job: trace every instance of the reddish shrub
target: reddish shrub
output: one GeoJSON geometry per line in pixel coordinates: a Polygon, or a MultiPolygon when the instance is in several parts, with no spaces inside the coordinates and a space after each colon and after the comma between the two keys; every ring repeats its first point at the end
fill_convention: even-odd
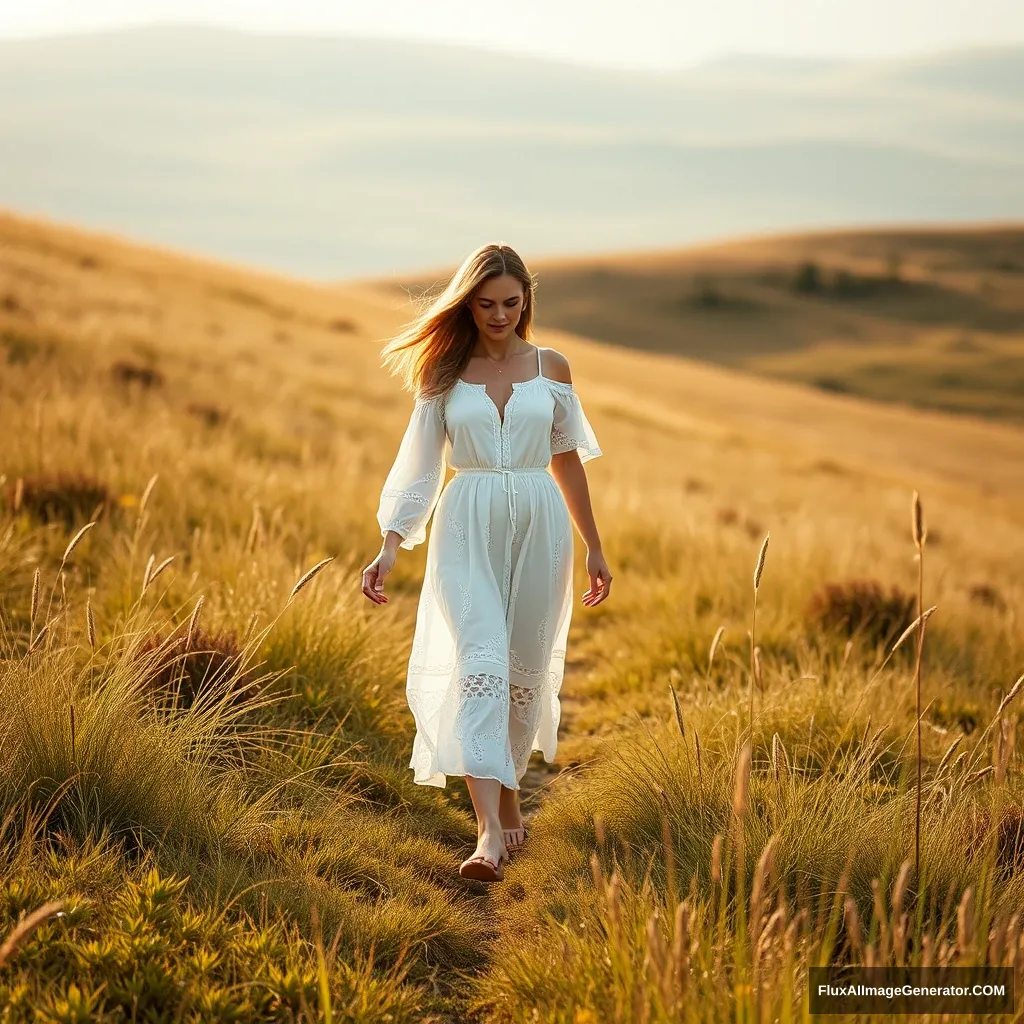
{"type": "Polygon", "coordinates": [[[258,689],[252,669],[241,669],[242,649],[234,632],[212,633],[199,628],[195,633],[191,646],[186,652],[184,635],[167,642],[160,634],[150,637],[140,648],[140,655],[147,658],[160,651],[155,661],[146,670],[146,691],[158,706],[167,710],[176,704],[180,708],[191,707],[198,697],[212,688],[222,691],[225,687],[230,690],[232,704],[256,694],[258,689]]]}
{"type": "Polygon", "coordinates": [[[1008,879],[1024,868],[1024,814],[1019,806],[1005,808],[999,824],[997,844],[997,861],[1004,880],[1008,879]]]}
{"type": "Polygon", "coordinates": [[[160,386],[165,382],[162,374],[156,367],[140,365],[129,361],[121,360],[112,364],[110,373],[116,382],[124,384],[138,383],[141,387],[147,389],[160,386]]]}
{"type": "Polygon", "coordinates": [[[1006,602],[1002,595],[993,585],[983,582],[978,582],[971,587],[969,593],[970,599],[985,606],[1003,611],[1007,608],[1006,602]]]}
{"type": "Polygon", "coordinates": [[[192,402],[187,407],[187,412],[199,419],[207,426],[212,428],[217,426],[224,422],[227,418],[227,412],[222,408],[213,404],[192,402]]]}
{"type": "Polygon", "coordinates": [[[887,593],[881,584],[873,580],[854,580],[825,584],[812,595],[807,608],[807,618],[812,628],[827,631],[836,631],[850,638],[857,636],[873,645],[893,643],[914,620],[916,602],[914,596],[893,585],[887,593]]]}
{"type": "MultiPolygon", "coordinates": [[[[1024,868],[1024,813],[1019,806],[1008,806],[1003,811],[995,828],[996,869],[1005,883],[1024,868]]],[[[992,840],[992,819],[988,809],[978,808],[968,818],[964,847],[970,860],[986,854],[986,843],[992,840]]]]}
{"type": "Polygon", "coordinates": [[[61,522],[69,529],[84,520],[96,519],[116,505],[116,497],[103,482],[80,473],[59,472],[34,475],[22,478],[7,486],[6,502],[11,512],[25,511],[34,519],[42,523],[61,522]]]}

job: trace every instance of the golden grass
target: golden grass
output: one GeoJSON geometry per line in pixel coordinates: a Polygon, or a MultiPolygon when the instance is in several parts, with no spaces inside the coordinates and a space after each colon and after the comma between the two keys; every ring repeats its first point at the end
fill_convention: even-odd
{"type": "Polygon", "coordinates": [[[83,949],[123,947],[122,925],[107,909],[122,888],[148,942],[185,943],[196,915],[220,921],[189,957],[168,955],[161,969],[195,998],[260,1019],[268,990],[299,1019],[404,1020],[664,1020],[682,998],[692,1019],[801,1015],[807,964],[834,956],[892,960],[897,949],[951,963],[1022,948],[1010,912],[1024,885],[1011,825],[1021,795],[1018,748],[1024,541],[1024,432],[1002,425],[858,401],[654,353],[632,352],[549,329],[538,340],[564,351],[606,456],[587,467],[603,545],[619,584],[616,600],[591,611],[576,606],[568,654],[557,778],[539,792],[529,845],[485,896],[455,873],[476,832],[461,783],[441,792],[413,786],[406,766],[413,728],[402,691],[425,548],[398,560],[386,611],[360,599],[359,572],[381,544],[372,512],[411,404],[378,369],[377,346],[405,312],[377,287],[316,288],[11,217],[0,218],[0,326],[47,342],[0,374],[0,429],[5,437],[0,528],[0,748],[12,770],[1,789],[0,926],[6,935],[24,913],[60,896],[75,912],[27,935],[0,981],[22,1017],[44,990],[55,1014],[106,1000],[141,963],[130,955],[82,968],[83,949]],[[203,631],[233,630],[268,680],[261,697],[233,704],[226,689],[167,719],[143,711],[133,654],[161,627],[196,638],[203,631]],[[867,579],[908,588],[915,575],[905,510],[915,490],[928,508],[929,605],[891,646],[826,635],[807,616],[808,600],[825,582],[867,579]],[[14,500],[20,480],[73,467],[109,487],[114,502],[95,520],[41,522],[14,500]],[[162,384],[132,390],[109,375],[121,358],[160,368],[162,384]],[[902,867],[915,859],[916,769],[920,765],[920,880],[902,867]],[[928,626],[919,685],[907,640],[928,626]],[[214,422],[189,412],[200,401],[230,412],[214,422]],[[743,729],[756,681],[759,703],[743,729]]]}

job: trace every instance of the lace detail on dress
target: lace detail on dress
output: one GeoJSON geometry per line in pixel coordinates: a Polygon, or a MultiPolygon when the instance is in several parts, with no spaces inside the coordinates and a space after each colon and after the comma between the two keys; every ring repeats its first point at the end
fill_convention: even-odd
{"type": "Polygon", "coordinates": [[[555,401],[550,439],[551,453],[553,455],[575,450],[579,452],[581,461],[585,462],[602,454],[593,430],[584,412],[578,396],[571,384],[553,380],[549,382],[552,387],[555,401]]]}
{"type": "MultiPolygon", "coordinates": [[[[510,649],[509,653],[510,665],[518,674],[529,677],[539,677],[547,674],[547,669],[543,667],[536,669],[529,668],[523,664],[518,655],[514,649],[510,649]]],[[[546,632],[546,618],[540,628],[540,638],[543,645],[544,635],[546,632]]]]}
{"type": "Polygon", "coordinates": [[[527,721],[537,701],[540,691],[540,687],[524,687],[514,684],[510,684],[510,701],[512,708],[521,721],[527,721]]]}
{"type": "Polygon", "coordinates": [[[541,707],[542,688],[538,686],[529,688],[511,684],[509,690],[510,715],[509,720],[509,741],[514,769],[517,782],[522,778],[526,771],[536,735],[541,707]]]}
{"type": "Polygon", "coordinates": [[[504,745],[507,732],[508,715],[478,711],[476,706],[480,700],[498,702],[498,706],[507,701],[508,683],[504,676],[494,673],[472,673],[459,678],[459,708],[455,726],[456,735],[478,764],[483,764],[493,750],[504,745]],[[482,724],[484,720],[492,723],[491,729],[483,729],[482,724]]]}
{"type": "Polygon", "coordinates": [[[462,522],[449,511],[447,511],[445,517],[446,524],[452,535],[457,547],[457,556],[461,558],[465,554],[466,538],[465,528],[462,522]]]}
{"type": "Polygon", "coordinates": [[[585,438],[573,437],[554,427],[551,434],[551,446],[552,454],[556,454],[577,449],[581,447],[587,447],[587,443],[585,438]]]}
{"type": "Polygon", "coordinates": [[[460,681],[462,695],[468,697],[475,697],[479,696],[498,699],[503,696],[504,686],[504,679],[500,674],[480,673],[463,677],[460,681]]]}

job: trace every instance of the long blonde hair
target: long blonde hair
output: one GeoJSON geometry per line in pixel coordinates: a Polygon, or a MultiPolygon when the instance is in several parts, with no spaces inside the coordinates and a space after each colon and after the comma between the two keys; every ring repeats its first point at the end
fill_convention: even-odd
{"type": "Polygon", "coordinates": [[[397,335],[389,339],[382,349],[382,364],[401,377],[404,389],[414,391],[419,397],[430,398],[444,393],[452,387],[468,363],[478,332],[468,302],[479,285],[492,278],[509,273],[523,285],[523,306],[515,333],[524,340],[532,339],[535,281],[523,261],[511,247],[502,243],[488,243],[478,248],[466,258],[441,292],[433,299],[427,294],[424,309],[397,335]]]}

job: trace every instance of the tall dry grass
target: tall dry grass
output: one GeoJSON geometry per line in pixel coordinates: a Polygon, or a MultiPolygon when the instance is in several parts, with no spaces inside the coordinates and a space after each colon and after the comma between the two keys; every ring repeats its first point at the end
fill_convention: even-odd
{"type": "MultiPolygon", "coordinates": [[[[533,821],[531,849],[509,870],[510,885],[499,894],[500,956],[482,979],[473,1006],[490,1020],[607,1021],[649,1022],[806,1019],[811,966],[854,962],[869,966],[994,965],[1013,967],[1018,1001],[1024,970],[1024,854],[1021,780],[1009,777],[1007,747],[999,748],[1000,782],[993,785],[995,768],[973,767],[990,753],[986,737],[1005,717],[1024,685],[1024,675],[1011,686],[984,731],[971,741],[959,736],[929,768],[922,787],[923,756],[907,749],[912,735],[920,735],[920,712],[909,723],[860,711],[880,668],[841,693],[807,685],[796,699],[776,682],[773,702],[743,728],[732,696],[689,708],[685,723],[675,688],[669,684],[675,719],[621,733],[562,789],[549,798],[533,821]],[[950,756],[964,741],[967,748],[955,761],[950,756]]],[[[914,633],[923,638],[931,607],[893,645],[890,656],[914,633]]],[[[919,639],[911,680],[920,686],[923,639],[919,639]]],[[[755,569],[755,589],[764,565],[764,544],[755,569]]],[[[920,552],[924,531],[914,527],[913,539],[920,552]]]]}
{"type": "Polygon", "coordinates": [[[539,791],[529,844],[486,896],[455,873],[476,832],[459,783],[442,792],[412,785],[407,765],[413,729],[402,691],[425,550],[398,561],[386,614],[359,601],[358,571],[380,544],[372,512],[409,408],[376,370],[373,340],[392,331],[398,313],[379,297],[246,278],[243,274],[96,243],[97,267],[82,266],[82,238],[16,231],[0,250],[0,290],[17,294],[0,325],[49,339],[0,376],[1,491],[0,524],[0,751],[12,770],[0,783],[0,932],[22,931],[0,976],[12,1020],[29,1020],[40,1005],[56,1019],[114,1019],[139,999],[189,1019],[317,1019],[626,1021],[801,1014],[807,965],[828,958],[1008,959],[1020,945],[1012,913],[1021,896],[1019,710],[1024,515],[1011,499],[977,491],[971,471],[978,452],[948,444],[961,476],[919,481],[915,447],[889,443],[890,461],[780,443],[770,431],[664,414],[656,402],[669,376],[640,391],[596,349],[573,372],[607,456],[587,467],[604,546],[620,584],[615,602],[573,613],[556,779],[539,791]],[[811,597],[826,583],[867,579],[912,588],[915,569],[906,536],[906,501],[913,488],[928,496],[928,606],[902,638],[832,636],[807,615],[811,597]],[[153,707],[143,680],[174,639],[233,636],[241,657],[190,706],[153,707]],[[33,514],[31,478],[74,468],[76,495],[110,494],[67,521],[33,514]],[[140,389],[110,377],[120,359],[157,366],[160,382],[140,389]],[[259,692],[238,698],[230,679],[244,667],[260,680],[259,692]],[[917,766],[920,762],[920,873],[904,869],[914,862],[917,766]],[[57,899],[65,907],[30,931],[30,914],[57,899]],[[189,409],[213,401],[225,415],[196,417],[189,409]],[[331,330],[341,304],[355,331],[331,330]]]}

